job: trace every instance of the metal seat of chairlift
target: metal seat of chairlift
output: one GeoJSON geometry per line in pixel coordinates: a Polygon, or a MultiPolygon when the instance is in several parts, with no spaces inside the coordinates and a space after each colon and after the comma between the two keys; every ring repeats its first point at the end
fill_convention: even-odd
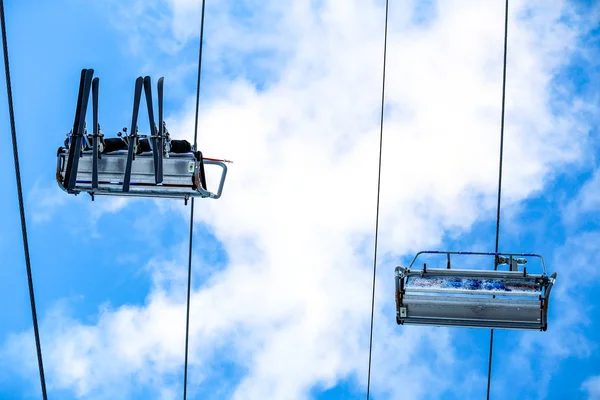
{"type": "MultiPolygon", "coordinates": [[[[104,139],[98,120],[98,106],[99,78],[93,78],[93,69],[82,69],[78,99],[73,127],[65,143],[65,147],[58,148],[56,178],[59,186],[69,194],[89,193],[94,200],[94,195],[130,196],[143,197],[180,198],[187,200],[193,197],[210,198],[217,199],[221,196],[227,172],[226,160],[207,159],[185,140],[171,140],[163,118],[163,77],[158,80],[158,125],[155,125],[150,76],[138,77],[135,84],[131,129],[128,134],[119,133],[120,139],[104,139]],[[142,88],[145,94],[150,128],[150,135],[138,135],[137,122],[142,93],[142,88]],[[215,165],[221,167],[221,174],[218,187],[215,193],[207,190],[204,165],[215,165]],[[93,112],[92,134],[87,134],[85,119],[91,89],[93,112]]],[[[122,132],[128,133],[125,127],[122,132]]]]}
{"type": "Polygon", "coordinates": [[[396,267],[396,296],[397,324],[405,324],[529,330],[546,331],[550,293],[557,274],[547,275],[543,257],[535,254],[523,254],[462,252],[423,251],[417,254],[408,268],[396,267]],[[489,256],[493,256],[497,265],[508,264],[508,270],[488,270],[452,269],[450,263],[450,254],[489,256]],[[422,269],[413,269],[414,262],[422,254],[442,254],[447,256],[447,268],[428,268],[425,263],[422,269]],[[529,274],[525,266],[522,272],[518,270],[519,265],[526,265],[527,259],[521,257],[535,257],[540,259],[543,270],[543,274],[529,274]]]}
{"type": "Polygon", "coordinates": [[[185,199],[196,197],[217,199],[221,196],[227,171],[226,163],[220,160],[204,159],[197,153],[191,152],[183,154],[170,154],[169,158],[163,158],[163,183],[156,186],[152,152],[138,154],[132,165],[130,182],[131,186],[127,192],[122,191],[125,166],[128,155],[127,151],[118,151],[102,154],[102,158],[98,159],[98,188],[92,188],[93,169],[92,165],[93,155],[91,151],[82,152],[77,171],[76,184],[72,189],[68,189],[64,183],[69,150],[62,147],[58,149],[56,177],[60,188],[69,193],[87,192],[92,195],[111,195],[141,197],[174,198],[181,198],[185,199]],[[203,188],[199,178],[201,163],[205,165],[215,165],[221,167],[222,171],[217,189],[214,193],[203,188]]]}

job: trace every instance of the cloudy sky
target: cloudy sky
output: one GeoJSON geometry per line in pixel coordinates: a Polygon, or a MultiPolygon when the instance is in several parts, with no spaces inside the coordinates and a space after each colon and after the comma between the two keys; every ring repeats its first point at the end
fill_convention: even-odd
{"type": "MultiPolygon", "coordinates": [[[[383,0],[207,0],[198,146],[206,156],[233,160],[222,199],[196,201],[190,347],[189,399],[363,399],[366,393],[385,4],[383,0]]],[[[45,370],[50,399],[177,399],[182,395],[189,209],[182,201],[77,197],[61,192],[54,179],[56,150],[72,125],[81,68],[93,68],[100,79],[100,122],[105,135],[113,136],[130,121],[134,81],[138,75],[165,76],[166,121],[173,137],[193,140],[200,0],[31,0],[5,2],[22,175],[45,370]]],[[[485,397],[489,330],[396,326],[392,271],[422,249],[494,251],[505,2],[498,0],[396,0],[390,8],[375,324],[371,389],[374,399],[480,399],[485,397]]],[[[513,0],[510,5],[501,251],[543,253],[550,272],[558,271],[547,332],[496,331],[491,397],[498,399],[600,399],[599,309],[600,175],[598,115],[600,78],[600,7],[586,1],[513,0]]],[[[21,237],[6,99],[4,95],[0,113],[4,147],[0,145],[0,205],[4,211],[0,231],[0,399],[37,399],[40,391],[21,237]]],[[[147,132],[146,113],[140,112],[140,131],[147,132]]]]}

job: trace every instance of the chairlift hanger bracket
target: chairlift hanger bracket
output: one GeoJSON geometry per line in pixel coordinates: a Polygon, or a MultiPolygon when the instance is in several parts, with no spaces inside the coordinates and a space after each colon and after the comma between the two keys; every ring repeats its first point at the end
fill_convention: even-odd
{"type": "Polygon", "coordinates": [[[126,127],[118,134],[118,138],[105,138],[98,122],[98,106],[99,78],[93,78],[93,69],[84,69],[81,73],[79,92],[73,129],[67,135],[65,146],[59,148],[57,154],[56,177],[59,187],[70,194],[89,193],[93,200],[95,195],[164,198],[177,198],[187,200],[194,197],[217,199],[221,196],[227,172],[227,160],[204,158],[201,152],[194,148],[186,140],[172,140],[163,119],[163,110],[164,78],[160,78],[157,85],[158,99],[158,127],[155,123],[150,77],[138,77],[135,86],[131,127],[128,133],[126,127]],[[150,135],[139,135],[137,121],[143,88],[146,99],[150,129],[150,135]],[[204,168],[205,164],[221,167],[221,174],[217,190],[213,193],[207,189],[204,168]],[[93,113],[93,134],[88,134],[85,123],[90,87],[92,91],[93,113]]]}
{"type": "Polygon", "coordinates": [[[547,331],[547,317],[550,292],[557,276],[556,272],[548,277],[544,260],[540,255],[528,253],[500,253],[423,251],[418,253],[407,268],[397,267],[395,273],[397,324],[403,324],[529,330],[547,331]],[[452,269],[450,255],[483,256],[493,256],[496,266],[506,265],[508,270],[452,269]],[[447,256],[447,268],[428,268],[425,263],[422,269],[412,269],[415,262],[421,254],[438,254],[447,256]],[[519,266],[526,264],[529,257],[539,258],[543,269],[542,274],[530,274],[524,266],[523,271],[519,271],[519,266]]]}

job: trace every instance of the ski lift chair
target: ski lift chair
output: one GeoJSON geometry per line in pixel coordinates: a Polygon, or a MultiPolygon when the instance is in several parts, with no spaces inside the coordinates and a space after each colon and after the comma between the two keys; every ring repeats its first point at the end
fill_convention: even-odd
{"type": "Polygon", "coordinates": [[[93,69],[82,70],[74,125],[65,142],[65,147],[59,147],[57,154],[56,177],[59,187],[70,194],[89,193],[94,200],[94,195],[108,195],[165,198],[183,198],[186,202],[190,197],[210,198],[217,199],[221,196],[227,172],[226,160],[203,158],[201,151],[196,151],[186,141],[172,141],[163,120],[163,77],[158,80],[158,111],[159,115],[158,128],[154,122],[150,77],[136,79],[131,129],[128,135],[119,133],[119,139],[104,139],[98,123],[98,78],[92,79],[93,69]],[[151,131],[149,137],[138,135],[137,122],[142,90],[144,88],[151,131]],[[204,165],[215,165],[221,168],[221,176],[216,192],[207,191],[204,165]],[[85,117],[91,85],[93,104],[93,134],[89,134],[85,128],[85,117]],[[187,147],[179,145],[183,142],[187,143],[187,147]]]}
{"type": "Polygon", "coordinates": [[[395,273],[397,324],[405,324],[526,330],[547,330],[547,319],[550,294],[557,275],[556,272],[548,277],[543,257],[535,254],[423,251],[418,253],[407,268],[397,267],[395,273]],[[494,256],[496,267],[504,267],[502,270],[451,269],[451,256],[456,254],[474,256],[494,256]],[[416,259],[423,254],[438,254],[447,256],[447,268],[429,268],[424,263],[422,269],[412,269],[416,259]],[[543,274],[530,274],[525,266],[527,259],[523,257],[534,257],[540,259],[543,270],[543,274]],[[519,272],[519,266],[523,266],[523,270],[519,272]]]}

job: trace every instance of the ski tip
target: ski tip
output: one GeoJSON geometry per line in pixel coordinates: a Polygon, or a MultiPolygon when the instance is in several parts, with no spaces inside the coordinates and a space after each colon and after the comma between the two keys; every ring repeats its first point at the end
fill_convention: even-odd
{"type": "Polygon", "coordinates": [[[214,159],[216,158],[203,157],[203,160],[214,161],[228,163],[233,163],[233,161],[225,159],[214,159]]]}
{"type": "Polygon", "coordinates": [[[151,78],[150,76],[146,76],[143,78],[144,82],[151,82],[151,78]]]}

